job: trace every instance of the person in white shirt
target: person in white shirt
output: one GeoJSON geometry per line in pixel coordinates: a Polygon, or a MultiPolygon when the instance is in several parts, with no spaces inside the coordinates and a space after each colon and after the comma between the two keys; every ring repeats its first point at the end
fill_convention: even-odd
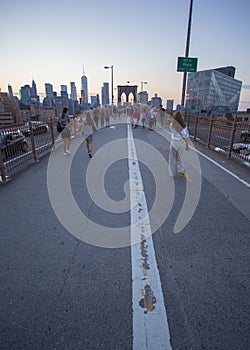
{"type": "Polygon", "coordinates": [[[189,138],[189,133],[182,114],[180,111],[175,111],[172,118],[172,123],[170,124],[171,136],[170,152],[169,157],[170,177],[176,178],[177,171],[183,178],[186,174],[184,164],[182,158],[185,148],[188,152],[189,148],[188,140],[189,138]]]}
{"type": "Polygon", "coordinates": [[[149,124],[149,130],[153,130],[153,126],[155,125],[156,119],[156,114],[154,106],[152,106],[150,111],[149,124]]]}
{"type": "Polygon", "coordinates": [[[89,157],[92,158],[92,150],[93,136],[93,132],[97,130],[96,124],[95,124],[94,120],[89,111],[86,111],[85,114],[85,119],[83,122],[83,128],[82,132],[84,136],[86,141],[86,145],[89,157]]]}

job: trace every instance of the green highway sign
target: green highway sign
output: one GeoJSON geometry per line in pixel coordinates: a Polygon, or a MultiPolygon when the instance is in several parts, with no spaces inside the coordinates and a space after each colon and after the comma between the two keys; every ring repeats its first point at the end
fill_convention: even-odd
{"type": "Polygon", "coordinates": [[[196,72],[197,70],[197,64],[198,58],[184,57],[178,57],[177,70],[179,72],[196,72]]]}

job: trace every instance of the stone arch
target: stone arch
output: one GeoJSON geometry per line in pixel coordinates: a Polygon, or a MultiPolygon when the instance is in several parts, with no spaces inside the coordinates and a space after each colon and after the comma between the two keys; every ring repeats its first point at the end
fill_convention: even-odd
{"type": "Polygon", "coordinates": [[[121,103],[121,96],[124,92],[126,96],[126,101],[128,104],[129,100],[129,96],[132,92],[134,99],[135,104],[137,101],[137,90],[138,86],[136,85],[119,85],[117,86],[118,90],[118,103],[121,103]]]}

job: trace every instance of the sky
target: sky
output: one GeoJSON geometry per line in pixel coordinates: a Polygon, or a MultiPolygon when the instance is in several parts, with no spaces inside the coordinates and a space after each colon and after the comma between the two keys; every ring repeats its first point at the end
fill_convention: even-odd
{"type": "MultiPolygon", "coordinates": [[[[8,83],[12,86],[14,92],[19,92],[21,86],[32,83],[32,78],[36,82],[38,93],[45,93],[44,83],[52,83],[55,92],[60,93],[60,85],[67,85],[70,93],[70,82],[75,81],[79,96],[81,87],[81,79],[83,67],[88,80],[89,95],[100,94],[103,82],[111,82],[111,70],[103,67],[113,65],[115,103],[117,98],[116,85],[127,85],[127,80],[133,85],[138,85],[138,93],[141,89],[141,81],[148,82],[143,86],[151,98],[157,93],[165,103],[167,99],[174,99],[174,105],[181,103],[183,73],[177,72],[177,58],[185,55],[190,0],[87,0],[14,0],[10,1],[0,0],[1,18],[0,25],[1,41],[0,70],[0,88],[2,92],[8,92],[8,83]]],[[[198,57],[198,71],[231,65],[236,67],[235,78],[243,82],[239,110],[250,108],[250,47],[249,43],[250,33],[250,24],[249,20],[250,0],[193,0],[192,24],[189,57],[198,57]]]]}

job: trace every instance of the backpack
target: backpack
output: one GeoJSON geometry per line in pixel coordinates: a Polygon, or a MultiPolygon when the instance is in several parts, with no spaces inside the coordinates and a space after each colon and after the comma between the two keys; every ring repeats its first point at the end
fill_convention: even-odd
{"type": "Polygon", "coordinates": [[[58,120],[57,125],[57,130],[59,134],[60,132],[65,128],[61,125],[60,120],[58,120]]]}

